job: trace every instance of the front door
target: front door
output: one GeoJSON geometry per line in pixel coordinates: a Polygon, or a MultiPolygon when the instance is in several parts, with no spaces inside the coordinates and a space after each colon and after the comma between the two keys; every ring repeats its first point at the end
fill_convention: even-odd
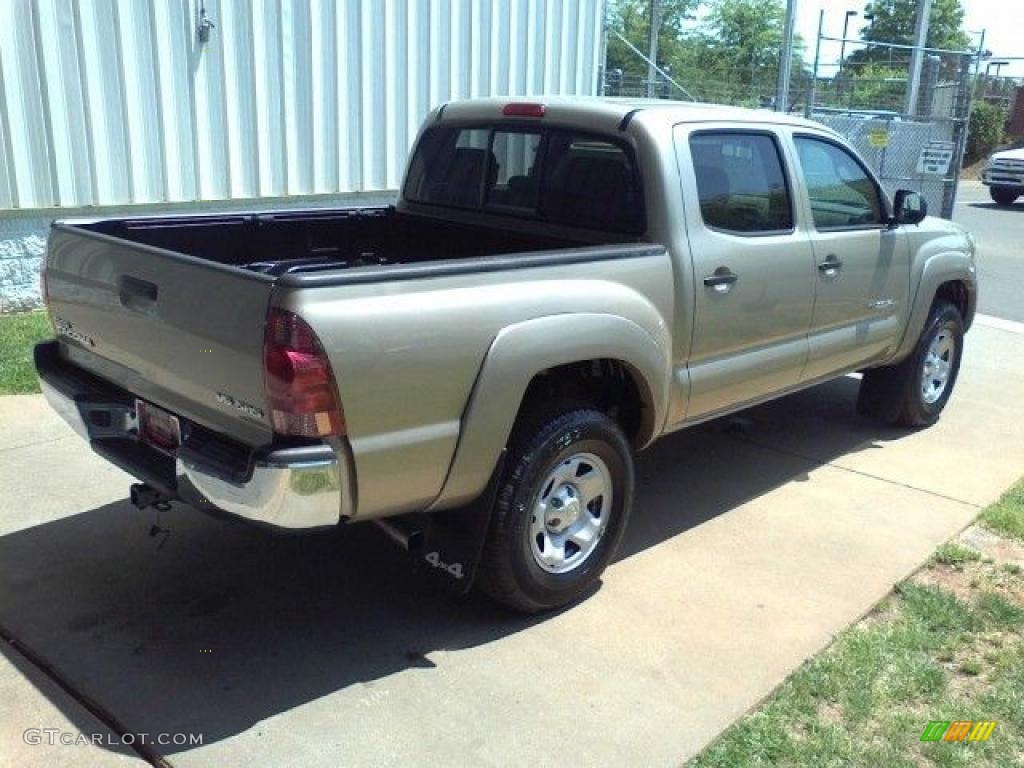
{"type": "Polygon", "coordinates": [[[801,380],[810,381],[853,369],[888,355],[899,341],[909,304],[909,246],[905,232],[888,227],[886,210],[880,188],[855,155],[838,143],[826,137],[796,134],[794,142],[809,207],[816,264],[816,294],[809,338],[809,355],[801,380]]]}
{"type": "Polygon", "coordinates": [[[686,420],[706,417],[796,385],[806,357],[815,275],[813,255],[807,231],[798,224],[778,133],[770,129],[709,128],[677,125],[675,138],[696,292],[691,353],[688,364],[692,389],[686,420]]]}

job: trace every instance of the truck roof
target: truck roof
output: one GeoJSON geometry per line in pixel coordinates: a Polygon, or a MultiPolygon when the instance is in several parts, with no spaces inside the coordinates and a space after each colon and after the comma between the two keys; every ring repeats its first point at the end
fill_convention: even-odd
{"type": "MultiPolygon", "coordinates": [[[[495,121],[503,118],[502,110],[509,104],[545,105],[544,120],[606,131],[622,130],[631,119],[647,123],[660,123],[732,122],[796,126],[833,132],[820,123],[793,114],[705,103],[655,99],[619,98],[581,96],[538,96],[484,98],[452,101],[435,110],[435,119],[440,121],[455,120],[495,121]]],[[[538,118],[524,117],[524,121],[538,118]]]]}

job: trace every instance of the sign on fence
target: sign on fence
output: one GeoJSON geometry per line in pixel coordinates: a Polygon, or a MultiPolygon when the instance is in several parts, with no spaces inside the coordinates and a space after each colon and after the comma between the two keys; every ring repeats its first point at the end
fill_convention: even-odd
{"type": "Polygon", "coordinates": [[[884,128],[876,128],[870,130],[868,134],[868,141],[871,147],[878,148],[884,148],[889,146],[890,138],[888,130],[884,128]]]}
{"type": "Polygon", "coordinates": [[[943,141],[929,141],[922,150],[918,160],[917,173],[943,176],[948,173],[955,151],[955,143],[943,141]]]}

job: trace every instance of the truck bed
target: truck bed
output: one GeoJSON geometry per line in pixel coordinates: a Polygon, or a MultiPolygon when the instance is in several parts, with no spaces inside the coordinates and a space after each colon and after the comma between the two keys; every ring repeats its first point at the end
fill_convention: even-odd
{"type": "MultiPolygon", "coordinates": [[[[126,391],[247,446],[267,445],[274,437],[265,408],[263,349],[264,326],[274,291],[347,282],[374,282],[415,277],[425,269],[438,274],[454,269],[484,272],[620,257],[641,245],[582,242],[527,231],[510,221],[507,228],[409,213],[390,207],[69,221],[55,223],[50,236],[45,273],[47,302],[60,342],[60,357],[126,391]]],[[[594,237],[615,241],[616,235],[595,233],[594,237]]]]}
{"type": "Polygon", "coordinates": [[[585,242],[450,221],[398,211],[393,205],[380,207],[288,212],[252,213],[106,220],[74,224],[79,228],[124,240],[184,254],[221,264],[236,266],[271,275],[319,272],[359,266],[415,263],[577,247],[585,242]]]}

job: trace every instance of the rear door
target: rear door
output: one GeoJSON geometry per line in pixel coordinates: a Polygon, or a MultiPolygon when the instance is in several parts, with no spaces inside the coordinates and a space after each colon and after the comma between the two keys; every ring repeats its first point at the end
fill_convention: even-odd
{"type": "Polygon", "coordinates": [[[888,354],[898,342],[909,303],[909,245],[905,232],[887,227],[887,207],[879,185],[852,151],[830,137],[797,133],[793,137],[802,190],[811,226],[816,265],[814,310],[810,327],[808,362],[801,379],[809,381],[863,365],[888,354]]]}
{"type": "Polygon", "coordinates": [[[690,361],[691,395],[686,418],[700,418],[796,385],[807,354],[807,338],[814,288],[814,261],[808,234],[799,224],[779,134],[769,127],[754,129],[681,125],[674,130],[696,294],[690,361]]]}
{"type": "Polygon", "coordinates": [[[265,407],[262,353],[264,325],[273,282],[270,277],[64,225],[55,225],[50,237],[46,268],[47,304],[66,358],[148,401],[252,446],[268,442],[273,435],[265,407]]]}

